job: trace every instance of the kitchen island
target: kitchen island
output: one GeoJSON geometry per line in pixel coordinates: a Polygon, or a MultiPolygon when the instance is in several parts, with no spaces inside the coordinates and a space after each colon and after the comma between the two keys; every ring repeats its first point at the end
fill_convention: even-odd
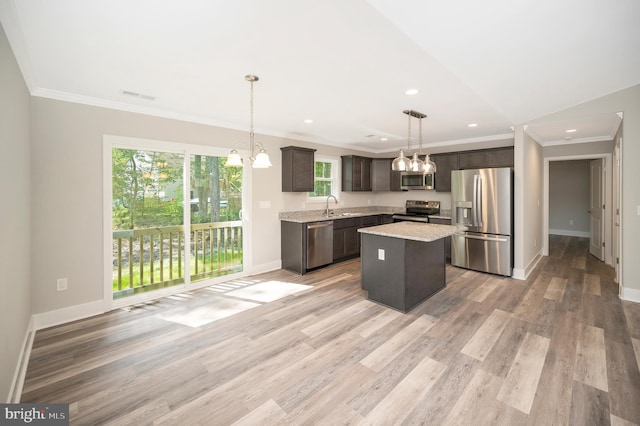
{"type": "Polygon", "coordinates": [[[445,238],[460,230],[457,226],[429,224],[412,222],[400,222],[359,229],[361,236],[361,287],[368,292],[368,299],[388,306],[406,313],[421,302],[445,287],[446,283],[445,262],[445,238]]]}

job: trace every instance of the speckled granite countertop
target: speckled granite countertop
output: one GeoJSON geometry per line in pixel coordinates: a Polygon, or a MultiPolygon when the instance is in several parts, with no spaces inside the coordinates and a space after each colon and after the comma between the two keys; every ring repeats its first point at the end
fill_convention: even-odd
{"type": "MultiPolygon", "coordinates": [[[[305,223],[341,219],[353,217],[369,216],[387,214],[401,214],[405,213],[405,208],[401,207],[387,207],[375,206],[373,207],[365,207],[343,208],[329,209],[332,213],[328,218],[325,214],[325,210],[307,210],[297,211],[279,212],[279,220],[286,221],[300,223],[305,223]]],[[[432,215],[431,217],[442,219],[451,219],[451,211],[442,209],[439,215],[432,215]]]]}
{"type": "Polygon", "coordinates": [[[303,223],[332,220],[344,219],[352,217],[357,217],[379,215],[387,214],[404,213],[406,209],[399,207],[384,207],[377,206],[373,207],[361,207],[337,209],[330,209],[333,213],[328,218],[325,214],[325,210],[310,210],[283,212],[279,213],[279,220],[284,221],[303,223]]]}
{"type": "Polygon", "coordinates": [[[458,231],[465,230],[467,228],[454,226],[412,222],[396,222],[398,223],[387,224],[359,229],[358,232],[375,235],[419,241],[430,242],[452,235],[458,231]]]}

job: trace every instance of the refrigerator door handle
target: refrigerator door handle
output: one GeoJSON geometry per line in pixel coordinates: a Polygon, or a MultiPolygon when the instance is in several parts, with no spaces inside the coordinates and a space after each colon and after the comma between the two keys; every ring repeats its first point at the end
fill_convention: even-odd
{"type": "Polygon", "coordinates": [[[478,177],[479,176],[474,174],[473,189],[473,213],[472,218],[473,222],[472,226],[477,227],[477,212],[478,206],[477,201],[478,177]]]}
{"type": "Polygon", "coordinates": [[[455,234],[461,236],[467,239],[472,239],[490,241],[503,242],[507,242],[509,238],[501,237],[495,237],[479,236],[471,235],[459,234],[455,234]]]}
{"type": "Polygon", "coordinates": [[[482,177],[478,174],[474,175],[473,194],[473,227],[482,227],[482,177]]]}

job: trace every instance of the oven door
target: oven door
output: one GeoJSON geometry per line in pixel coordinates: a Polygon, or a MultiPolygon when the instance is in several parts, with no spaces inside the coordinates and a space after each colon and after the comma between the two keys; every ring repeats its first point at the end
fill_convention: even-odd
{"type": "Polygon", "coordinates": [[[422,216],[408,215],[396,214],[392,216],[392,219],[394,223],[399,222],[408,221],[412,222],[427,223],[429,222],[428,216],[422,216]]]}
{"type": "Polygon", "coordinates": [[[406,172],[401,173],[401,190],[428,190],[433,189],[433,174],[429,174],[406,172]]]}

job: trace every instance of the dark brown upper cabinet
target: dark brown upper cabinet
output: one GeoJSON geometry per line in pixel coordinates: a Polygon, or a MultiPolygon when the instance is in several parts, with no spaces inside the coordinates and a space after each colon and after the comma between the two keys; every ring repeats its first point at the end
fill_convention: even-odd
{"type": "Polygon", "coordinates": [[[514,147],[505,147],[501,148],[497,148],[458,152],[458,163],[459,169],[489,168],[494,167],[513,167],[514,163],[514,147]]]}
{"type": "Polygon", "coordinates": [[[400,172],[392,171],[391,167],[393,159],[387,158],[372,158],[371,181],[372,191],[401,191],[401,181],[400,172]]]}
{"type": "Polygon", "coordinates": [[[312,192],[314,189],[314,170],[315,162],[314,157],[315,149],[304,148],[292,146],[281,147],[282,155],[282,192],[312,192]]]}
{"type": "Polygon", "coordinates": [[[342,191],[372,191],[371,176],[372,158],[350,155],[349,155],[347,156],[342,156],[342,191]]]}
{"type": "Polygon", "coordinates": [[[445,153],[443,154],[435,154],[430,156],[430,158],[436,165],[436,171],[434,177],[434,187],[437,192],[451,192],[451,170],[458,170],[458,153],[445,153]]]}

